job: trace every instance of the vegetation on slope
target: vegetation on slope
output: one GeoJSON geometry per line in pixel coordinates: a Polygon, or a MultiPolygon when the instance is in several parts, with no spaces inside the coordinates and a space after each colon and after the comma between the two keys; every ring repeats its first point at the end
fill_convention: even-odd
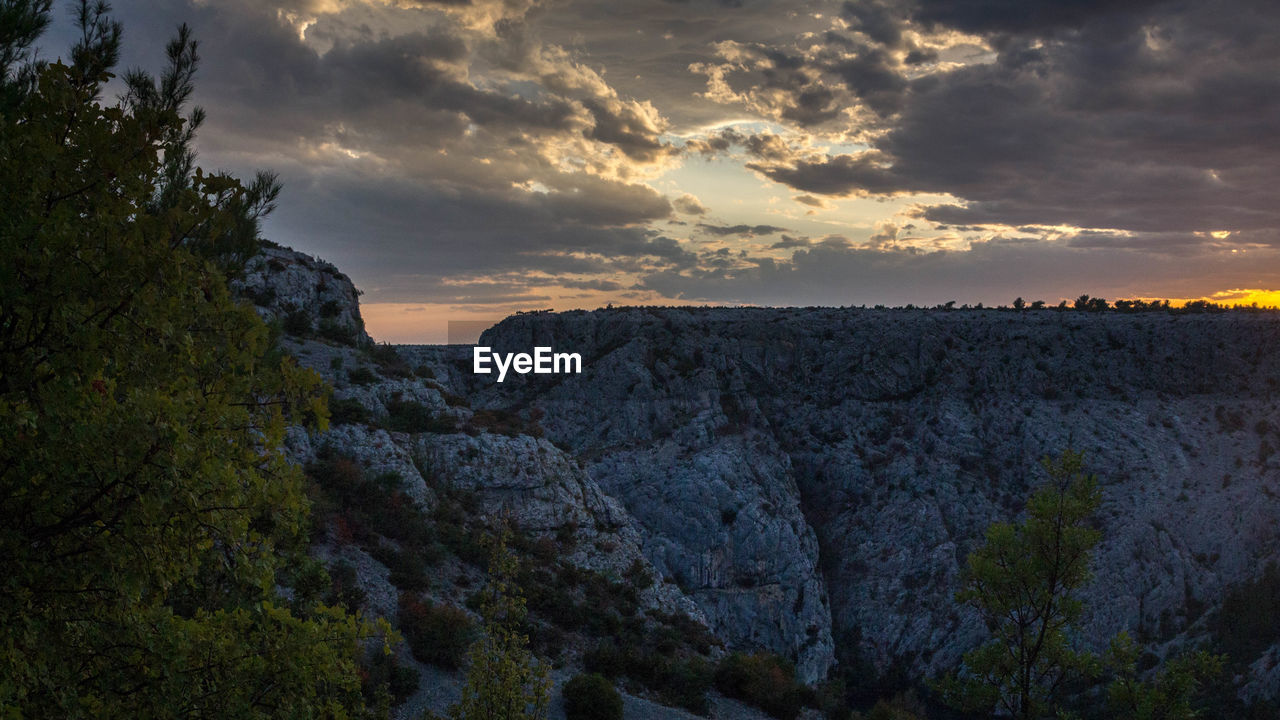
{"type": "Polygon", "coordinates": [[[119,54],[121,31],[103,3],[77,5],[80,36],[67,63],[35,63],[29,50],[49,23],[50,1],[10,0],[0,6],[0,163],[0,372],[0,558],[0,706],[15,717],[348,716],[364,711],[356,665],[359,642],[374,630],[342,610],[316,602],[287,604],[277,593],[277,584],[290,582],[283,570],[304,551],[307,507],[301,473],[279,451],[287,422],[324,426],[326,415],[319,378],[273,350],[271,335],[252,310],[233,301],[225,281],[257,246],[257,222],[272,206],[278,188],[268,174],[249,184],[195,168],[189,142],[202,117],[199,109],[182,116],[198,60],[195,41],[184,26],[168,48],[168,67],[158,80],[135,70],[124,77],[127,94],[116,106],[99,102],[119,54]]]}

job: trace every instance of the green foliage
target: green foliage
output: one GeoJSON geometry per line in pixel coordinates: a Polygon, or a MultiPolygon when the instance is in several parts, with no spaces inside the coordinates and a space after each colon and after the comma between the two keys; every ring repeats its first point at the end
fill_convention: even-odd
{"type": "Polygon", "coordinates": [[[740,699],[763,710],[779,720],[792,720],[797,717],[809,694],[804,686],[795,680],[794,666],[775,654],[762,652],[753,654],[733,653],[723,658],[715,674],[715,686],[726,696],[740,699]]]}
{"type": "Polygon", "coordinates": [[[714,669],[709,661],[697,655],[682,658],[676,653],[664,652],[647,645],[625,643],[621,646],[612,639],[605,639],[583,656],[583,664],[586,669],[612,678],[629,677],[656,693],[659,699],[666,704],[677,706],[698,714],[706,715],[711,710],[706,694],[713,684],[714,669]]]}
{"type": "Polygon", "coordinates": [[[342,306],[337,300],[329,300],[320,305],[319,314],[322,319],[333,318],[339,315],[342,311],[342,306]]]}
{"type": "Polygon", "coordinates": [[[438,414],[425,404],[411,400],[395,399],[386,403],[388,415],[385,425],[390,430],[409,433],[422,433],[426,432],[447,433],[455,430],[456,422],[452,416],[445,414],[438,414]]]}
{"type": "Polygon", "coordinates": [[[282,328],[285,333],[293,336],[304,337],[310,335],[313,330],[312,320],[308,312],[304,310],[295,310],[288,313],[284,318],[282,324],[282,328]]]}
{"type": "Polygon", "coordinates": [[[333,425],[352,424],[368,424],[372,418],[371,413],[357,398],[350,397],[346,398],[334,398],[329,401],[330,420],[333,425]]]}
{"type": "Polygon", "coordinates": [[[355,567],[343,559],[330,568],[329,575],[331,584],[325,598],[325,604],[341,606],[351,613],[356,613],[363,605],[366,599],[366,594],[359,584],[355,567]]]}
{"type": "Polygon", "coordinates": [[[1075,310],[1089,312],[1103,312],[1109,309],[1109,304],[1105,299],[1101,298],[1091,297],[1084,293],[1075,300],[1073,306],[1075,310]]]}
{"type": "Polygon", "coordinates": [[[431,584],[428,574],[429,566],[439,559],[433,554],[416,551],[412,548],[397,548],[384,544],[376,544],[369,549],[370,555],[387,567],[389,571],[388,581],[400,590],[414,592],[427,590],[431,584]]]}
{"type": "Polygon", "coordinates": [[[451,669],[460,668],[476,633],[474,623],[465,611],[448,605],[436,605],[428,601],[420,601],[406,594],[401,596],[398,618],[399,628],[415,657],[420,661],[451,669]]]}
{"type": "Polygon", "coordinates": [[[1101,499],[1094,476],[1083,473],[1082,455],[1067,451],[1057,459],[1044,458],[1043,465],[1051,481],[1032,495],[1028,504],[1028,517],[1020,524],[997,523],[988,528],[985,544],[969,556],[966,582],[956,599],[973,607],[985,621],[993,636],[989,642],[966,654],[962,674],[940,683],[946,701],[962,709],[987,713],[1000,712],[1022,720],[1052,716],[1059,708],[1059,693],[1065,683],[1097,674],[1097,658],[1072,646],[1072,630],[1082,614],[1082,603],[1073,595],[1090,577],[1091,554],[1101,535],[1088,524],[1101,499]]]}
{"type": "MultiPolygon", "coordinates": [[[[289,421],[323,427],[327,416],[319,377],[273,351],[269,331],[252,310],[233,301],[225,279],[257,245],[257,220],[270,209],[276,188],[265,174],[251,185],[194,168],[189,143],[202,114],[181,115],[197,60],[195,42],[184,27],[168,49],[169,67],[158,82],[138,71],[126,76],[127,96],[118,106],[99,104],[119,48],[120,26],[108,19],[106,3],[79,5],[80,36],[69,64],[32,65],[26,51],[47,22],[48,2],[5,2],[1,7],[0,198],[0,411],[0,558],[0,706],[28,717],[345,716],[360,708],[356,644],[373,629],[315,601],[286,609],[274,593],[284,568],[302,556],[307,510],[300,472],[286,461],[280,446],[289,421]]],[[[315,594],[313,573],[295,576],[304,596],[315,594]]]]}
{"type": "Polygon", "coordinates": [[[621,696],[608,679],[596,673],[575,675],[562,689],[566,720],[623,720],[623,705],[621,696]]]}
{"type": "Polygon", "coordinates": [[[371,707],[385,706],[395,706],[401,704],[418,689],[420,678],[414,668],[400,664],[395,655],[382,646],[367,649],[361,666],[362,674],[362,690],[366,704],[371,707]]]}
{"type": "Polygon", "coordinates": [[[1108,708],[1114,717],[1123,717],[1132,720],[1192,720],[1204,716],[1195,708],[1195,702],[1205,683],[1222,673],[1224,658],[1202,651],[1175,658],[1164,665],[1149,683],[1138,678],[1138,647],[1126,633],[1121,633],[1112,641],[1106,660],[1115,677],[1107,689],[1108,708]]]}
{"type": "Polygon", "coordinates": [[[379,377],[369,368],[361,366],[348,370],[348,381],[354,385],[368,385],[373,384],[379,381],[379,377]]]}
{"type": "Polygon", "coordinates": [[[321,318],[316,331],[317,336],[339,345],[352,346],[357,345],[357,330],[335,318],[321,318]]]}
{"type": "Polygon", "coordinates": [[[323,447],[315,461],[307,466],[306,473],[314,482],[314,511],[317,527],[330,533],[336,542],[357,544],[390,569],[390,581],[400,589],[415,591],[425,589],[428,584],[427,570],[441,560],[442,552],[436,541],[436,527],[404,491],[402,477],[393,471],[367,475],[358,463],[323,447]]]}
{"type": "Polygon", "coordinates": [[[510,532],[504,531],[493,545],[489,568],[489,579],[481,594],[482,636],[472,646],[468,654],[468,668],[460,702],[451,709],[450,716],[455,720],[539,720],[546,717],[551,683],[546,666],[535,659],[528,650],[528,639],[520,630],[526,619],[525,602],[515,579],[517,567],[516,558],[506,546],[510,532]]]}
{"type": "Polygon", "coordinates": [[[405,379],[413,377],[414,373],[411,367],[400,355],[396,347],[387,343],[371,345],[367,350],[368,355],[377,365],[382,374],[389,377],[405,379]]]}

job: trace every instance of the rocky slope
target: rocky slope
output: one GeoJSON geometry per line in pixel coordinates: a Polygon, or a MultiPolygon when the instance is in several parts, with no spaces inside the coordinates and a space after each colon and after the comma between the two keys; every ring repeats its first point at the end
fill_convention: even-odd
{"type": "MultiPolygon", "coordinates": [[[[948,669],[985,634],[973,616],[952,602],[964,560],[990,522],[1016,517],[1041,475],[1037,459],[1070,447],[1084,452],[1105,493],[1098,521],[1104,533],[1088,591],[1087,640],[1099,646],[1125,628],[1164,655],[1221,632],[1223,598],[1258,576],[1280,547],[1280,412],[1280,318],[1268,313],[1211,315],[828,309],[628,309],[515,315],[487,332],[481,342],[505,353],[543,346],[584,356],[582,375],[509,375],[505,383],[471,373],[467,349],[415,346],[379,353],[362,331],[354,287],[330,265],[276,249],[254,266],[242,287],[267,316],[293,328],[285,347],[335,384],[335,402],[357,406],[367,417],[338,424],[323,436],[292,435],[291,447],[302,463],[328,445],[373,471],[396,471],[414,501],[429,511],[445,488],[462,488],[478,496],[480,517],[507,515],[540,537],[579,536],[570,562],[619,577],[638,564],[657,581],[640,595],[643,607],[704,623],[731,649],[769,649],[793,659],[805,681],[819,681],[839,662],[920,677],[948,669]],[[396,430],[404,407],[421,408],[428,426],[396,430]]],[[[398,592],[381,563],[357,549],[334,546],[324,551],[354,560],[373,610],[394,614],[398,592]]],[[[1244,695],[1274,697],[1280,689],[1280,645],[1259,653],[1239,679],[1244,695]]],[[[466,586],[432,585],[437,598],[460,605],[466,586]]]]}
{"type": "MultiPolygon", "coordinates": [[[[310,467],[322,458],[339,457],[359,465],[361,477],[394,476],[398,489],[418,507],[422,521],[429,523],[444,494],[465,497],[467,513],[462,525],[509,523],[527,538],[559,541],[560,562],[612,582],[644,575],[654,581],[634,594],[640,616],[683,619],[704,631],[708,623],[704,611],[644,558],[637,524],[620,502],[603,491],[575,456],[541,436],[537,424],[471,409],[456,369],[456,358],[443,348],[397,353],[393,347],[376,345],[365,333],[353,284],[331,264],[284,248],[268,247],[251,262],[235,289],[281,330],[282,348],[333,386],[331,427],[319,434],[292,427],[285,442],[293,461],[310,467]]],[[[427,591],[398,588],[394,571],[378,553],[396,541],[355,542],[328,528],[312,552],[329,566],[346,565],[353,569],[364,613],[397,622],[398,609],[405,596],[462,609],[483,578],[483,559],[466,561],[453,556],[431,568],[427,591]]],[[[399,662],[417,669],[422,681],[416,694],[397,709],[397,717],[419,717],[424,709],[442,712],[457,699],[462,676],[418,662],[401,646],[399,662]]],[[[693,715],[626,693],[626,706],[648,718],[689,718],[693,715]]],[[[566,682],[586,645],[582,637],[566,636],[571,665],[554,673],[557,685],[566,682]]],[[[722,715],[751,718],[764,716],[731,700],[717,697],[711,699],[722,715]]],[[[552,717],[562,717],[561,700],[556,694],[552,717]]]]}

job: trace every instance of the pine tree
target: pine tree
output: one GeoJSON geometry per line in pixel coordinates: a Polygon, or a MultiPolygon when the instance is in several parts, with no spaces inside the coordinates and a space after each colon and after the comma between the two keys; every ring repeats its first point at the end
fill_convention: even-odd
{"type": "Polygon", "coordinates": [[[494,543],[489,564],[489,580],[483,591],[481,610],[484,634],[472,646],[468,654],[468,668],[461,702],[452,708],[450,715],[453,720],[542,720],[546,718],[551,684],[546,666],[534,659],[529,650],[527,637],[521,632],[526,616],[525,602],[516,580],[517,560],[507,546],[510,533],[505,527],[494,543]]]}
{"type": "Polygon", "coordinates": [[[1084,473],[1081,454],[1066,451],[1057,459],[1046,458],[1041,462],[1051,481],[1030,497],[1025,521],[1017,524],[997,523],[988,528],[985,544],[969,556],[966,582],[956,599],[975,608],[993,635],[991,641],[964,655],[962,672],[939,683],[945,700],[966,711],[995,712],[1022,720],[1053,717],[1060,711],[1059,697],[1063,688],[1074,680],[1092,677],[1099,671],[1097,657],[1074,646],[1073,631],[1084,609],[1075,592],[1091,578],[1090,559],[1101,534],[1088,523],[1101,501],[1095,477],[1084,473]]]}
{"type": "Polygon", "coordinates": [[[1140,647],[1123,631],[1113,639],[1106,658],[1108,669],[1115,675],[1107,689],[1107,703],[1111,716],[1137,720],[1194,720],[1204,715],[1196,710],[1195,701],[1205,683],[1221,674],[1226,656],[1214,655],[1202,650],[1171,659],[1146,682],[1140,678],[1137,670],[1140,647]]]}
{"type": "Polygon", "coordinates": [[[104,1],[77,5],[80,34],[67,63],[40,63],[29,50],[48,22],[48,1],[0,0],[0,367],[0,641],[0,715],[7,717],[342,717],[360,709],[357,646],[371,629],[338,610],[313,605],[293,613],[275,594],[281,571],[304,547],[307,506],[301,472],[286,460],[281,447],[287,422],[323,425],[326,413],[320,379],[272,349],[271,333],[253,311],[230,296],[225,273],[228,241],[242,247],[264,202],[232,176],[205,173],[189,165],[167,175],[166,165],[190,138],[182,112],[197,61],[189,32],[182,30],[169,51],[170,66],[157,83],[136,72],[129,77],[130,97],[108,106],[99,100],[119,53],[121,30],[104,1]]]}

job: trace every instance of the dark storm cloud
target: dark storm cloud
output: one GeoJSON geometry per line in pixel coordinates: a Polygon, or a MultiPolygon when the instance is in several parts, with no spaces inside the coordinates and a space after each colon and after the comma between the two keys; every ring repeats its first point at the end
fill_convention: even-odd
{"type": "Polygon", "coordinates": [[[285,244],[305,248],[335,262],[359,282],[368,295],[380,302],[451,302],[457,291],[449,282],[472,281],[499,274],[528,277],[530,285],[548,285],[547,277],[592,275],[688,268],[697,259],[673,239],[657,236],[641,225],[608,224],[619,218],[656,220],[637,213],[647,205],[659,213],[670,212],[664,201],[650,202],[640,193],[624,192],[612,197],[622,207],[583,207],[577,195],[603,197],[592,193],[537,193],[482,191],[455,192],[426,182],[352,174],[321,177],[299,192],[286,174],[286,199],[265,227],[269,236],[285,244]]]}
{"type": "Polygon", "coordinates": [[[892,194],[912,189],[909,179],[899,177],[886,163],[890,160],[887,156],[876,152],[867,152],[857,155],[838,155],[815,160],[796,160],[784,165],[771,165],[759,163],[746,163],[748,167],[775,181],[806,192],[828,195],[841,196],[860,192],[874,194],[892,194]]]}
{"type": "Polygon", "coordinates": [[[615,146],[632,159],[648,162],[656,160],[663,155],[674,152],[670,145],[659,141],[655,130],[630,106],[609,107],[607,104],[591,99],[582,102],[594,119],[594,126],[587,132],[588,137],[615,146]]]}
{"type": "Polygon", "coordinates": [[[872,41],[891,47],[899,45],[902,39],[902,23],[891,5],[876,1],[865,1],[859,2],[847,1],[842,4],[841,11],[842,16],[852,21],[850,28],[864,33],[872,41]]]}
{"type": "MultiPolygon", "coordinates": [[[[697,259],[670,238],[654,237],[646,226],[673,214],[672,204],[662,194],[624,178],[631,166],[608,167],[610,147],[634,164],[658,160],[674,151],[657,140],[662,120],[652,108],[618,96],[587,70],[556,55],[542,56],[519,17],[497,20],[491,38],[442,13],[407,16],[404,10],[377,4],[345,3],[342,10],[305,26],[318,48],[303,41],[282,12],[306,14],[320,2],[281,4],[234,2],[216,5],[142,0],[122,8],[121,17],[130,33],[128,64],[156,67],[162,41],[180,21],[191,22],[200,37],[203,58],[196,99],[210,110],[210,121],[199,138],[203,162],[245,174],[261,163],[277,169],[285,181],[284,202],[265,228],[272,239],[328,257],[357,278],[370,300],[496,303],[523,297],[519,287],[459,289],[458,281],[502,272],[544,283],[548,277],[690,267],[697,259]],[[496,81],[475,70],[493,62],[503,65],[496,81]],[[573,157],[574,166],[560,165],[557,152],[573,157]],[[412,27],[393,27],[407,18],[412,27]]],[[[602,290],[613,285],[602,279],[581,287],[602,290]]]]}
{"type": "Polygon", "coordinates": [[[695,65],[694,69],[711,77],[722,76],[726,82],[725,91],[747,99],[760,111],[805,128],[828,125],[840,119],[851,105],[860,104],[883,116],[895,111],[907,86],[898,61],[884,48],[835,33],[826,33],[824,49],[789,50],[756,43],[735,43],[721,48],[720,53],[726,62],[695,65]]]}
{"type": "MultiPolygon", "coordinates": [[[[182,3],[143,2],[129,7],[155,24],[155,17],[168,17],[170,27],[187,20],[196,28],[203,58],[196,98],[212,108],[207,140],[232,139],[251,152],[258,141],[280,152],[283,144],[307,139],[318,140],[342,127],[345,140],[361,149],[390,152],[389,147],[406,142],[439,147],[474,123],[500,132],[524,128],[544,132],[572,132],[574,111],[565,99],[553,96],[530,99],[464,82],[458,68],[470,52],[466,42],[445,24],[395,35],[379,35],[365,28],[335,37],[331,48],[321,53],[306,45],[270,5],[232,2],[219,7],[182,3]]],[[[134,17],[125,10],[126,27],[134,27],[134,17]]]]}
{"type": "Polygon", "coordinates": [[[1071,237],[1068,242],[1069,246],[1075,248],[1103,248],[1112,249],[1125,248],[1173,253],[1184,252],[1188,249],[1206,243],[1206,238],[1190,233],[1143,233],[1131,235],[1094,231],[1083,231],[1071,237]]]}
{"type": "Polygon", "coordinates": [[[782,235],[780,240],[771,245],[769,249],[786,249],[798,247],[806,247],[810,245],[809,238],[798,238],[787,235],[782,235]]]}
{"type": "Polygon", "coordinates": [[[1046,34],[1062,29],[1071,29],[1098,22],[1121,23],[1126,15],[1135,15],[1167,0],[919,0],[913,17],[926,25],[938,25],[979,34],[994,33],[1046,34]]]}
{"type": "MultiPolygon", "coordinates": [[[[1178,3],[1028,2],[1026,12],[1013,12],[1000,3],[920,3],[913,15],[933,26],[999,36],[996,61],[915,78],[901,93],[886,85],[899,107],[867,153],[765,161],[748,165],[772,180],[812,194],[839,195],[932,192],[953,194],[961,203],[928,208],[923,217],[944,224],[1060,224],[1155,233],[1280,228],[1280,209],[1270,191],[1280,178],[1280,75],[1273,70],[1280,61],[1280,13],[1274,4],[1242,0],[1235,2],[1178,3]],[[1049,42],[1029,37],[1051,35],[1049,42]]],[[[892,33],[871,29],[868,33],[892,42],[892,33]]]]}
{"type": "Polygon", "coordinates": [[[557,284],[563,287],[573,289],[590,290],[610,292],[624,289],[624,286],[617,282],[606,280],[588,280],[584,281],[576,280],[560,280],[557,284]]]}
{"type": "Polygon", "coordinates": [[[899,109],[903,96],[908,84],[897,64],[887,50],[869,46],[856,47],[852,56],[830,63],[826,71],[839,79],[846,88],[880,116],[886,116],[899,109]]]}
{"type": "MultiPolygon", "coordinates": [[[[471,122],[486,126],[512,126],[540,130],[571,131],[574,109],[559,97],[537,102],[491,90],[481,89],[452,77],[446,64],[461,61],[468,52],[465,43],[437,29],[429,34],[412,33],[363,42],[342,42],[315,60],[317,67],[311,75],[320,81],[317,86],[297,89],[301,95],[321,93],[332,87],[345,110],[361,112],[367,108],[385,107],[391,101],[416,105],[431,113],[459,113],[471,122]]],[[[614,118],[611,126],[616,128],[605,142],[620,141],[633,148],[641,142],[640,136],[626,134],[626,125],[614,118]]]]}
{"type": "Polygon", "coordinates": [[[671,214],[672,207],[666,198],[646,186],[625,184],[596,178],[580,178],[570,192],[547,193],[543,198],[523,200],[540,206],[552,216],[563,222],[604,227],[634,224],[664,218],[671,214]]]}
{"type": "Polygon", "coordinates": [[[767,235],[785,231],[785,228],[768,225],[749,225],[741,224],[730,226],[717,225],[702,223],[698,223],[697,227],[703,232],[715,236],[738,236],[749,237],[759,235],[767,235]]]}

